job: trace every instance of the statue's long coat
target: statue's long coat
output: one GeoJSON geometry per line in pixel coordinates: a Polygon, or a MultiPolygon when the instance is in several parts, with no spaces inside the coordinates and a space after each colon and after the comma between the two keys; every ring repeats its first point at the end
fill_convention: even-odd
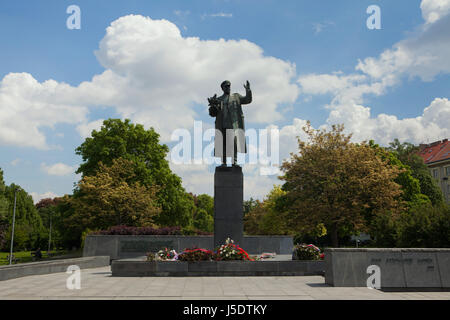
{"type": "MultiPolygon", "coordinates": [[[[246,90],[246,96],[243,96],[237,93],[230,94],[227,102],[227,95],[223,95],[217,98],[220,102],[220,106],[216,117],[215,124],[216,133],[215,136],[215,144],[214,157],[223,157],[223,141],[220,133],[226,134],[226,129],[235,129],[231,131],[236,137],[237,142],[236,146],[237,148],[237,152],[243,153],[247,153],[245,137],[244,117],[241,105],[252,103],[252,95],[251,90],[246,90]]],[[[233,145],[233,139],[226,138],[226,157],[233,157],[234,150],[233,145]]]]}

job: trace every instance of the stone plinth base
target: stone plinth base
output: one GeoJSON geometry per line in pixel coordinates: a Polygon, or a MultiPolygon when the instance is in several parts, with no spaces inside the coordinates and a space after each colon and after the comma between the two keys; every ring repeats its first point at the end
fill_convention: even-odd
{"type": "Polygon", "coordinates": [[[216,167],[214,178],[214,247],[224,244],[226,239],[229,238],[233,239],[235,244],[242,246],[243,232],[243,179],[242,168],[238,166],[228,167],[223,166],[219,167],[216,167]]]}
{"type": "Polygon", "coordinates": [[[157,261],[147,262],[142,259],[114,260],[111,267],[112,276],[125,277],[141,277],[148,276],[152,277],[159,276],[179,276],[183,277],[192,276],[270,276],[296,276],[323,275],[324,265],[323,261],[239,261],[207,261],[195,262],[173,261],[157,261]]]}
{"type": "Polygon", "coordinates": [[[72,265],[77,265],[81,269],[96,268],[110,265],[110,256],[96,256],[94,257],[89,257],[66,259],[50,260],[35,262],[10,265],[0,266],[0,281],[23,277],[27,276],[49,274],[53,273],[66,272],[68,267],[72,265]]]}
{"type": "Polygon", "coordinates": [[[399,288],[450,288],[450,249],[408,248],[361,248],[357,249],[343,248],[325,249],[325,283],[337,287],[366,287],[368,278],[374,274],[373,267],[368,271],[368,266],[378,266],[380,278],[380,289],[399,288]]]}
{"type": "MultiPolygon", "coordinates": [[[[187,248],[195,247],[214,250],[213,236],[188,236],[154,235],[141,235],[137,236],[129,235],[88,235],[86,238],[83,252],[83,256],[110,256],[111,260],[122,259],[144,256],[149,252],[156,252],[167,247],[180,252],[187,248]]],[[[293,236],[243,236],[241,247],[250,254],[260,254],[264,252],[274,252],[277,254],[292,254],[293,246],[293,236]]]]}

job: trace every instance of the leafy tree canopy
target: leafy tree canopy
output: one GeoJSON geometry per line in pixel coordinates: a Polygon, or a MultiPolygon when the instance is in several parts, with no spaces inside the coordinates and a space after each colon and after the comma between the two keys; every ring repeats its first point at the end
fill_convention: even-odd
{"type": "MultiPolygon", "coordinates": [[[[15,227],[18,233],[18,238],[13,241],[16,246],[16,249],[21,249],[25,248],[30,249],[34,248],[40,244],[40,240],[42,235],[45,231],[40,215],[34,205],[32,197],[18,185],[12,184],[9,186],[5,186],[4,191],[5,198],[6,198],[9,205],[5,219],[7,226],[7,230],[4,231],[6,240],[3,245],[9,248],[9,244],[11,233],[11,226],[13,218],[13,208],[15,193],[16,195],[16,204],[15,227]]],[[[3,249],[8,249],[4,247],[3,249]]]]}
{"type": "MultiPolygon", "coordinates": [[[[160,215],[155,220],[161,225],[171,225],[186,226],[191,224],[194,205],[191,197],[187,195],[181,184],[181,179],[171,171],[166,156],[169,150],[167,146],[159,143],[159,134],[152,128],[145,130],[141,124],[132,124],[128,118],[124,121],[117,119],[109,119],[104,121],[100,131],[93,130],[92,137],[87,138],[76,150],[76,154],[81,155],[83,162],[76,172],[81,173],[82,177],[95,175],[101,163],[109,167],[114,159],[121,158],[132,161],[135,175],[132,180],[127,179],[127,183],[139,182],[143,186],[147,187],[154,186],[160,186],[157,192],[157,200],[162,210],[160,215]]],[[[75,197],[77,192],[75,189],[75,197]]]]}
{"type": "Polygon", "coordinates": [[[263,202],[255,201],[250,211],[244,216],[244,229],[247,234],[256,235],[280,235],[289,233],[290,229],[286,222],[286,218],[285,214],[281,209],[281,204],[287,194],[280,186],[274,185],[273,188],[265,198],[263,202]]]}
{"type": "Polygon", "coordinates": [[[427,167],[422,158],[418,155],[419,147],[407,142],[402,143],[396,138],[390,145],[389,150],[394,153],[400,161],[411,169],[411,173],[414,178],[418,180],[421,194],[426,195],[433,205],[439,205],[443,204],[444,200],[442,192],[436,182],[432,177],[427,167]]]}
{"type": "Polygon", "coordinates": [[[430,202],[429,198],[421,193],[419,180],[412,175],[412,171],[409,165],[402,162],[399,158],[397,153],[392,151],[388,148],[382,148],[372,140],[368,143],[372,148],[376,149],[377,154],[384,160],[387,160],[389,165],[398,167],[401,171],[395,180],[402,188],[402,199],[408,203],[409,207],[415,206],[420,204],[430,202]]]}
{"type": "Polygon", "coordinates": [[[400,212],[403,206],[401,186],[395,180],[403,170],[398,167],[390,164],[388,159],[382,159],[377,149],[364,142],[360,144],[351,143],[351,135],[344,135],[344,125],[333,125],[331,131],[313,129],[309,122],[303,129],[309,138],[308,142],[298,140],[299,148],[299,154],[292,154],[291,159],[283,163],[282,168],[284,175],[280,178],[285,181],[283,188],[287,193],[287,207],[289,224],[300,231],[306,229],[314,229],[322,222],[331,237],[333,246],[338,246],[338,232],[351,233],[366,231],[367,220],[375,216],[385,214],[389,211],[396,213],[400,212]]]}
{"type": "Polygon", "coordinates": [[[79,194],[73,199],[72,203],[76,213],[70,217],[70,220],[87,228],[93,229],[97,228],[106,229],[110,227],[118,225],[137,226],[154,226],[154,218],[160,211],[155,195],[158,187],[153,186],[147,187],[137,182],[126,182],[135,180],[135,175],[132,161],[121,158],[112,159],[112,166],[106,166],[100,162],[98,170],[94,176],[84,176],[78,184],[79,194]]]}
{"type": "Polygon", "coordinates": [[[243,213],[244,217],[245,217],[247,213],[248,213],[256,207],[258,206],[259,202],[260,201],[253,199],[251,196],[249,200],[245,200],[243,204],[243,213]]]}

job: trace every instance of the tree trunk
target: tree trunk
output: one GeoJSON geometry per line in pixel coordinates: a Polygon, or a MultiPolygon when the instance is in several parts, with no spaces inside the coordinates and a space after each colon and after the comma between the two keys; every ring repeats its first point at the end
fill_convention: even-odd
{"type": "Polygon", "coordinates": [[[338,248],[338,229],[336,224],[334,224],[331,229],[330,231],[331,235],[332,247],[337,248],[338,248]]]}

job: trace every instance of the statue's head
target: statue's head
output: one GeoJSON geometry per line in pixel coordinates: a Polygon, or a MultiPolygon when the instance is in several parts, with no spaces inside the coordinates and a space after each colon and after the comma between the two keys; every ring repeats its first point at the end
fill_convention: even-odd
{"type": "Polygon", "coordinates": [[[231,86],[231,85],[230,81],[226,80],[221,83],[221,87],[224,93],[226,94],[230,94],[231,86]]]}

